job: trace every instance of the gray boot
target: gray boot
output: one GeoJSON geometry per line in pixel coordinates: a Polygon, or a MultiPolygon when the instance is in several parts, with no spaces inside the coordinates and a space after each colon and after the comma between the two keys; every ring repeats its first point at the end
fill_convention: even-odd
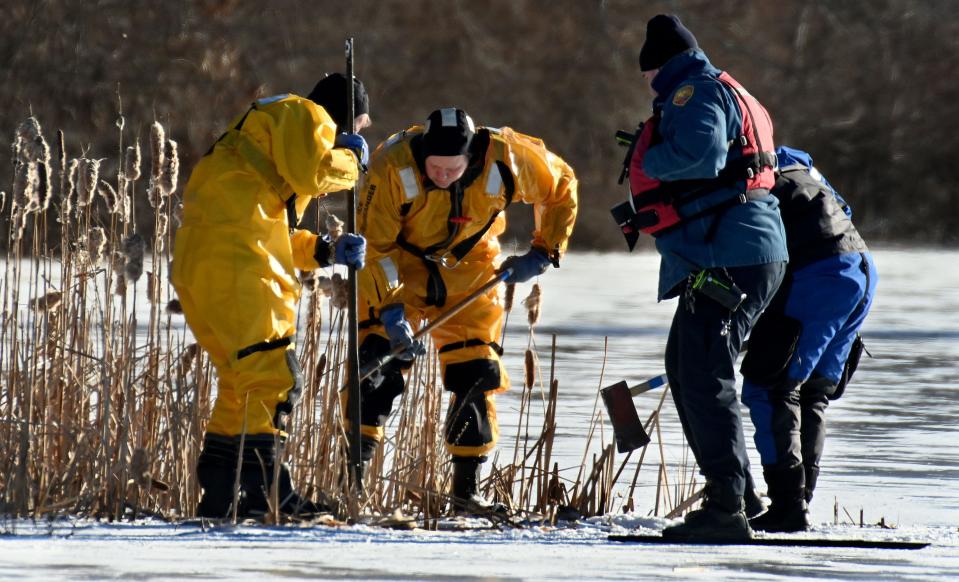
{"type": "Polygon", "coordinates": [[[705,495],[701,509],[693,511],[686,515],[683,523],[665,528],[662,534],[664,538],[679,540],[742,541],[752,539],[752,531],[745,515],[742,496],[735,493],[729,487],[707,482],[705,495]]]}

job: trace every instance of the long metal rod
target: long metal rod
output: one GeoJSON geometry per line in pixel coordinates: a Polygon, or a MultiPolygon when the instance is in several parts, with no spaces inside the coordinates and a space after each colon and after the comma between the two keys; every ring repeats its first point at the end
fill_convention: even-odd
{"type": "MultiPolygon", "coordinates": [[[[474,291],[461,301],[434,319],[427,325],[414,334],[414,340],[420,339],[461,311],[479,297],[506,279],[511,273],[513,269],[507,269],[497,273],[495,277],[474,291]]],[[[375,373],[381,368],[403,353],[404,348],[398,347],[389,353],[372,362],[361,370],[360,379],[364,380],[375,373]]]]}
{"type": "MultiPolygon", "coordinates": [[[[349,265],[348,270],[348,341],[347,374],[349,401],[348,412],[350,424],[349,461],[353,487],[358,494],[362,492],[361,425],[361,402],[358,348],[358,286],[356,269],[349,265]]],[[[347,117],[348,133],[355,134],[354,83],[354,52],[353,37],[346,40],[346,72],[348,92],[347,117]]],[[[347,225],[347,232],[356,233],[356,212],[357,189],[355,183],[348,194],[347,225]]]]}

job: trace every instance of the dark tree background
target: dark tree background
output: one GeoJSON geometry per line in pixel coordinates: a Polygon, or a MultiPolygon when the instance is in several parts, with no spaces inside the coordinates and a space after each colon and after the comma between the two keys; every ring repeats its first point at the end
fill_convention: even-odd
{"type": "MultiPolygon", "coordinates": [[[[113,170],[120,135],[115,122],[121,109],[126,120],[125,145],[138,136],[146,144],[149,123],[158,119],[180,146],[183,184],[191,167],[229,120],[258,97],[281,92],[306,93],[324,72],[343,69],[343,41],[348,35],[356,38],[356,72],[370,88],[374,126],[366,134],[372,143],[421,120],[436,107],[455,105],[469,111],[480,125],[506,125],[537,137],[572,164],[580,179],[581,210],[573,248],[623,248],[607,209],[625,195],[616,182],[624,152],[612,140],[616,128],[628,129],[647,116],[650,101],[636,62],[648,18],[663,11],[680,14],[716,66],[728,70],[768,107],[775,121],[777,142],[806,149],[854,208],[858,226],[868,240],[955,245],[959,239],[959,173],[953,173],[957,147],[959,2],[948,0],[780,0],[776,2],[579,0],[360,0],[188,1],[138,2],[127,0],[6,0],[0,22],[0,129],[12,138],[15,126],[32,113],[38,118],[51,142],[56,128],[65,130],[69,156],[110,157],[103,169],[113,170]]],[[[529,211],[521,207],[511,212],[513,237],[521,247],[527,238],[529,211]]],[[[10,163],[0,163],[0,179],[10,184],[10,163]]],[[[140,216],[144,229],[153,222],[140,216]]]]}

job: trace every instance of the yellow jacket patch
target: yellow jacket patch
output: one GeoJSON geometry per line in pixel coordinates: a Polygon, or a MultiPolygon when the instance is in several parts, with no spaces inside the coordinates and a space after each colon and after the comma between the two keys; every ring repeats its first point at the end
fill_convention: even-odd
{"type": "Polygon", "coordinates": [[[694,93],[694,87],[691,85],[687,85],[678,89],[674,94],[672,101],[673,105],[682,107],[690,100],[694,93]]]}

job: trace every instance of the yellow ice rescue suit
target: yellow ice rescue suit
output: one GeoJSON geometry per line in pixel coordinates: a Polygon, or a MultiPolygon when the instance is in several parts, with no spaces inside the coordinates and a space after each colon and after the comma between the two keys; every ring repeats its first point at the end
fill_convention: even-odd
{"type": "Polygon", "coordinates": [[[218,390],[207,435],[261,435],[270,439],[283,431],[279,416],[290,412],[300,389],[300,371],[294,354],[295,308],[301,290],[295,269],[312,270],[321,266],[314,257],[317,235],[294,227],[312,198],[352,187],[358,176],[357,158],[347,149],[334,149],[336,125],[324,109],[312,101],[293,95],[282,95],[257,101],[248,111],[231,123],[230,128],[195,167],[184,193],[182,224],[176,233],[172,277],[186,320],[198,342],[209,354],[218,374],[218,390]]]}
{"type": "MultiPolygon", "coordinates": [[[[444,190],[435,186],[426,175],[421,145],[424,128],[418,125],[392,136],[374,152],[366,179],[359,189],[359,233],[367,238],[367,267],[359,273],[360,363],[365,363],[389,351],[389,339],[379,318],[380,309],[400,303],[414,328],[444,312],[494,276],[500,251],[498,236],[505,231],[505,208],[515,200],[534,205],[535,223],[532,245],[544,251],[556,266],[565,249],[577,214],[577,181],[570,166],[547,149],[541,140],[506,129],[478,128],[472,142],[469,164],[463,176],[444,190]]],[[[446,422],[446,446],[454,457],[482,457],[494,448],[499,434],[493,394],[508,389],[509,379],[499,357],[503,307],[496,287],[433,331],[432,338],[438,349],[445,389],[452,392],[446,422]]],[[[395,400],[404,390],[403,366],[395,361],[385,367],[379,385],[364,381],[361,411],[364,457],[368,458],[384,433],[383,426],[395,400]]]]}

